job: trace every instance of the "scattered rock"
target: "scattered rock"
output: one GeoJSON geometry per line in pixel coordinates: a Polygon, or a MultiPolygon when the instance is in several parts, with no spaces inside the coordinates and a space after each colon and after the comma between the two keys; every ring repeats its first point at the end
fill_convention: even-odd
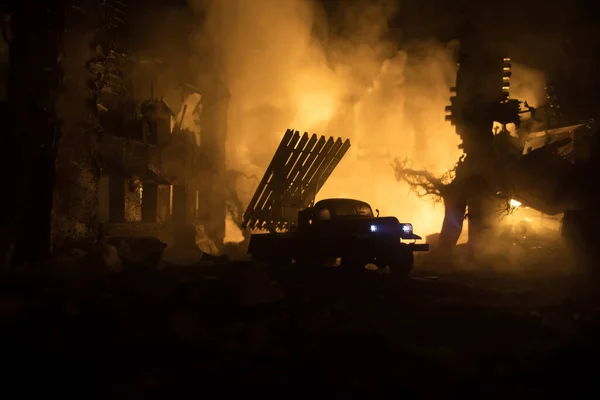
{"type": "Polygon", "coordinates": [[[124,268],[131,270],[148,269],[158,269],[160,260],[166,246],[165,243],[153,237],[114,237],[108,240],[108,244],[114,246],[117,250],[118,257],[122,260],[124,268]]]}
{"type": "Polygon", "coordinates": [[[199,264],[202,261],[204,254],[199,248],[195,247],[175,245],[167,247],[163,253],[161,259],[162,263],[162,267],[169,265],[176,266],[190,266],[199,264]]]}
{"type": "Polygon", "coordinates": [[[65,250],[60,254],[57,255],[55,260],[58,265],[66,266],[79,261],[83,258],[88,255],[88,252],[78,248],[70,248],[65,250]]]}
{"type": "Polygon", "coordinates": [[[251,306],[274,303],[278,302],[284,299],[284,294],[283,290],[279,284],[271,280],[271,279],[264,269],[256,267],[251,267],[251,270],[247,273],[243,283],[241,304],[244,306],[251,306]]]}
{"type": "Polygon", "coordinates": [[[204,225],[199,224],[195,226],[195,234],[194,238],[196,246],[205,254],[217,255],[219,251],[218,248],[214,242],[205,232],[204,225]]]}
{"type": "Polygon", "coordinates": [[[121,273],[123,270],[123,264],[118,254],[118,250],[115,246],[111,245],[105,245],[104,247],[103,256],[104,264],[109,272],[114,273],[121,273]]]}
{"type": "Polygon", "coordinates": [[[102,276],[108,274],[117,274],[122,272],[122,262],[119,257],[117,248],[112,245],[105,245],[95,243],[87,245],[82,244],[83,248],[79,247],[73,247],[64,249],[57,255],[53,261],[53,271],[62,276],[69,276],[73,277],[78,276],[89,276],[87,277],[102,276]]]}

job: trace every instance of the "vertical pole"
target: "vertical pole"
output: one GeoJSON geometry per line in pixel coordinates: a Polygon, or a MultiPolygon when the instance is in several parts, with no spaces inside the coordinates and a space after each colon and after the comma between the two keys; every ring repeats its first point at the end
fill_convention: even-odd
{"type": "Polygon", "coordinates": [[[181,185],[173,185],[173,204],[172,208],[173,212],[173,220],[177,223],[182,223],[186,222],[187,218],[187,195],[185,186],[181,185]]]}
{"type": "Polygon", "coordinates": [[[157,223],[158,199],[158,185],[153,182],[144,182],[142,186],[143,191],[142,193],[141,216],[142,222],[149,223],[157,223]]]}
{"type": "Polygon", "coordinates": [[[109,216],[110,222],[120,223],[125,222],[125,181],[123,177],[119,176],[110,176],[109,179],[109,216]]]}

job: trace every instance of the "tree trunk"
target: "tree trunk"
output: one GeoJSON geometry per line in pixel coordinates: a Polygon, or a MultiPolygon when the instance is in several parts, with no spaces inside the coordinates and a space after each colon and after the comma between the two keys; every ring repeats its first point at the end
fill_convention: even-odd
{"type": "Polygon", "coordinates": [[[443,197],[445,212],[444,218],[436,251],[441,255],[447,256],[451,256],[462,232],[465,213],[466,211],[466,198],[458,186],[454,184],[450,184],[446,189],[443,197]]]}
{"type": "MultiPolygon", "coordinates": [[[[492,187],[496,186],[483,176],[479,174],[469,176],[467,201],[469,218],[469,227],[468,252],[470,261],[477,261],[478,255],[482,254],[488,245],[496,224],[496,216],[498,201],[494,194],[492,187]]],[[[492,167],[487,167],[484,171],[492,171],[492,167]]],[[[488,176],[492,176],[492,172],[488,172],[488,176]]],[[[480,166],[484,163],[480,161],[480,166]]]]}
{"type": "Polygon", "coordinates": [[[64,28],[64,6],[61,0],[53,0],[42,7],[26,2],[15,2],[12,16],[9,49],[10,62],[7,79],[7,128],[9,139],[6,158],[12,163],[3,169],[5,176],[2,184],[7,188],[3,201],[4,220],[11,228],[12,264],[33,263],[50,255],[50,226],[55,169],[56,146],[60,138],[61,125],[56,115],[55,106],[61,89],[62,73],[60,61],[62,32],[64,28]]]}

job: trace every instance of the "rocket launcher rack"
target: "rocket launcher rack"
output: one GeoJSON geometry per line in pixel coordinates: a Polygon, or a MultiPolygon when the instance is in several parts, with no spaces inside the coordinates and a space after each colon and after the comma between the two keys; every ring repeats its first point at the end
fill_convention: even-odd
{"type": "Polygon", "coordinates": [[[302,135],[297,131],[288,128],[276,151],[243,216],[242,228],[253,230],[267,230],[273,232],[289,229],[290,223],[294,222],[297,216],[297,211],[309,207],[314,201],[317,194],[346,153],[350,147],[350,140],[337,138],[313,135],[309,137],[306,132],[302,135]],[[294,210],[290,215],[286,215],[285,209],[294,210]]]}

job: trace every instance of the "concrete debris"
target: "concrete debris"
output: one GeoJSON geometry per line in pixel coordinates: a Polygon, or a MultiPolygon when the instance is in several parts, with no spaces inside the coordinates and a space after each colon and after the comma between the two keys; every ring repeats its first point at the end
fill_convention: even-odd
{"type": "Polygon", "coordinates": [[[122,262],[125,269],[145,269],[158,270],[161,256],[164,251],[166,244],[159,240],[153,237],[144,237],[138,238],[132,237],[130,238],[111,238],[109,242],[117,251],[117,255],[122,262]]]}
{"type": "MultiPolygon", "coordinates": [[[[161,372],[162,390],[169,384],[181,384],[181,376],[188,374],[192,386],[203,373],[230,379],[233,371],[262,378],[288,382],[298,375],[298,366],[325,376],[324,380],[339,379],[342,385],[369,374],[384,386],[390,382],[408,381],[415,387],[427,387],[431,380],[461,383],[489,379],[497,372],[499,383],[523,377],[523,368],[530,368],[536,377],[552,361],[558,366],[567,365],[559,352],[565,338],[573,338],[584,354],[597,353],[598,323],[588,319],[597,312],[595,303],[577,303],[568,307],[552,299],[543,307],[514,300],[513,288],[489,294],[500,278],[487,282],[483,274],[474,290],[452,273],[440,272],[435,282],[427,281],[433,272],[416,271],[410,285],[399,287],[384,276],[372,275],[359,282],[333,278],[330,270],[321,269],[309,278],[290,276],[279,285],[272,282],[267,268],[249,263],[230,263],[206,268],[177,268],[144,277],[126,275],[79,284],[73,280],[44,281],[19,289],[19,282],[0,281],[0,322],[17,361],[32,347],[52,357],[65,354],[71,360],[89,351],[89,343],[97,343],[101,357],[131,357],[132,363],[117,363],[118,375],[132,381],[131,371],[161,372]],[[576,312],[581,321],[573,321],[576,312]]],[[[79,256],[81,270],[87,268],[92,251],[76,250],[69,254],[79,256]]],[[[546,296],[547,288],[536,278],[527,282],[541,296],[546,296]]],[[[106,259],[114,259],[125,246],[108,245],[106,259]]],[[[70,376],[77,371],[59,370],[58,376],[70,376]]],[[[560,373],[568,373],[576,364],[570,363],[560,373]]],[[[78,369],[83,365],[60,362],[57,366],[72,365],[78,369]]],[[[428,393],[422,397],[438,397],[444,393],[428,393]]],[[[564,278],[556,277],[556,285],[565,285],[564,278]]],[[[541,374],[540,385],[547,385],[546,375],[541,374]]],[[[578,370],[577,376],[588,369],[586,365],[578,370]]],[[[57,372],[55,367],[42,373],[57,372]]],[[[445,387],[439,391],[455,393],[445,387]]]]}
{"type": "Polygon", "coordinates": [[[195,225],[196,230],[195,241],[197,247],[203,252],[207,254],[213,255],[215,256],[219,254],[219,250],[217,246],[213,240],[205,233],[204,225],[195,225]]]}
{"type": "Polygon", "coordinates": [[[193,247],[174,245],[166,248],[162,255],[161,260],[164,267],[165,262],[168,265],[189,266],[199,264],[202,260],[205,253],[198,248],[193,247]]]}
{"type": "Polygon", "coordinates": [[[56,257],[56,261],[58,265],[65,266],[72,264],[76,264],[82,267],[81,259],[87,256],[89,253],[81,249],[75,248],[71,248],[56,257]]]}
{"type": "Polygon", "coordinates": [[[276,282],[272,281],[269,275],[264,269],[257,267],[251,267],[251,271],[248,272],[244,280],[243,284],[241,302],[243,306],[254,306],[275,303],[283,300],[285,296],[282,287],[276,282]]]}
{"type": "Polygon", "coordinates": [[[112,245],[105,245],[103,249],[103,258],[104,264],[108,270],[112,273],[121,273],[123,270],[123,264],[118,254],[118,248],[112,245]]]}
{"type": "Polygon", "coordinates": [[[118,274],[123,271],[123,264],[117,249],[114,245],[108,245],[94,244],[84,248],[73,247],[65,250],[55,258],[54,263],[57,269],[57,273],[68,276],[90,276],[118,274]]]}

